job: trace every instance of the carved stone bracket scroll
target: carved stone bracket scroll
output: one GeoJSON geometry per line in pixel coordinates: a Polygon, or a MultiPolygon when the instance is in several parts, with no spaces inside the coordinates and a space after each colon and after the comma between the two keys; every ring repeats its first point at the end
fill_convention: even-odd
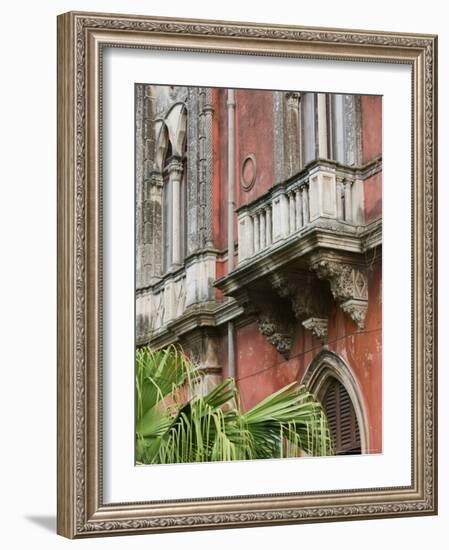
{"type": "Polygon", "coordinates": [[[303,327],[312,332],[321,342],[323,346],[327,344],[328,332],[328,318],[322,318],[310,317],[302,322],[303,327]]]}
{"type": "Polygon", "coordinates": [[[258,313],[257,318],[257,323],[260,331],[285,359],[289,357],[293,342],[293,335],[294,327],[275,307],[269,307],[258,313]]]}
{"type": "Polygon", "coordinates": [[[319,279],[329,280],[331,293],[344,312],[350,316],[360,330],[364,329],[366,315],[368,307],[368,283],[366,271],[364,267],[350,264],[334,259],[330,259],[318,256],[311,260],[311,268],[317,275],[319,279]]]}
{"type": "Polygon", "coordinates": [[[312,273],[303,272],[292,275],[280,274],[274,274],[271,279],[272,286],[281,297],[289,297],[292,309],[296,319],[301,322],[304,328],[311,331],[321,342],[324,346],[327,342],[327,329],[328,325],[327,310],[327,297],[316,278],[312,273]]]}
{"type": "Polygon", "coordinates": [[[292,348],[295,328],[295,321],[289,307],[285,307],[286,301],[275,299],[269,299],[273,297],[260,292],[251,292],[245,291],[236,296],[237,301],[242,305],[247,313],[255,317],[259,330],[284,358],[288,359],[292,348]]]}

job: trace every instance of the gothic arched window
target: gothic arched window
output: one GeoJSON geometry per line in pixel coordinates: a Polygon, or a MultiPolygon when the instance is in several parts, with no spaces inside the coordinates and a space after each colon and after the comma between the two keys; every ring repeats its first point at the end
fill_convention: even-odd
{"type": "Polygon", "coordinates": [[[187,169],[186,152],[186,108],[182,105],[176,105],[167,115],[163,129],[166,133],[165,147],[161,165],[163,180],[162,205],[162,239],[163,271],[166,272],[171,269],[175,269],[183,264],[186,254],[186,173],[187,169]]]}
{"type": "Polygon", "coordinates": [[[368,451],[369,447],[366,415],[366,411],[359,386],[350,369],[343,359],[337,354],[328,350],[323,350],[317,355],[309,366],[302,381],[321,403],[327,416],[336,455],[349,454],[360,454],[368,451]]]}
{"type": "Polygon", "coordinates": [[[356,415],[350,396],[344,386],[335,377],[330,377],[321,400],[324,409],[328,420],[333,444],[336,454],[361,454],[361,447],[360,432],[356,415]]]}

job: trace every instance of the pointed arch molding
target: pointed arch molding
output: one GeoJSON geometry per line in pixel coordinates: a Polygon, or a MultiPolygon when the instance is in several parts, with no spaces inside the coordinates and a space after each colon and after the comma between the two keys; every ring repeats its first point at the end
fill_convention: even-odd
{"type": "Polygon", "coordinates": [[[362,453],[368,452],[369,446],[368,421],[366,409],[361,390],[350,368],[344,360],[337,354],[328,350],[322,350],[313,360],[310,364],[301,382],[307,386],[317,399],[321,400],[332,378],[336,379],[344,386],[350,397],[358,422],[360,434],[362,453]]]}

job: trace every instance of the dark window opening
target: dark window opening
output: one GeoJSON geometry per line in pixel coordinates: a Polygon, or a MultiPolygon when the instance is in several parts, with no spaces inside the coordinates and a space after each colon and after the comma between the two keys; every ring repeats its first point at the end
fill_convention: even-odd
{"type": "Polygon", "coordinates": [[[327,387],[322,400],[322,403],[327,416],[334,448],[337,455],[361,454],[361,447],[360,432],[354,408],[350,397],[346,389],[337,379],[333,379],[327,387]]]}

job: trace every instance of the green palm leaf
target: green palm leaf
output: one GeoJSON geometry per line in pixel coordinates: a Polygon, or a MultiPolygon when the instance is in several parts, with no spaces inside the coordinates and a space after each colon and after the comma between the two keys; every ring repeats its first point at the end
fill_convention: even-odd
{"type": "Polygon", "coordinates": [[[239,395],[233,379],[226,379],[205,396],[195,396],[195,388],[198,381],[197,368],[179,351],[172,346],[158,352],[143,347],[136,351],[136,458],[139,463],[178,463],[237,460],[299,456],[303,454],[322,455],[332,454],[328,425],[323,409],[306,388],[295,382],[272,394],[244,414],[239,409],[239,395]],[[194,396],[187,400],[188,395],[194,396]]]}

